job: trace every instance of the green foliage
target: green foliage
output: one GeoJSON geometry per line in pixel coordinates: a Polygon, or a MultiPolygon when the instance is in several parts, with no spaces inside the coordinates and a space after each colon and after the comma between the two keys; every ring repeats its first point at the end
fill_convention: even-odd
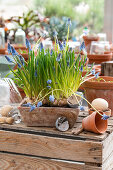
{"type": "Polygon", "coordinates": [[[90,30],[92,30],[92,32],[101,32],[103,28],[104,10],[104,0],[61,0],[54,0],[54,3],[53,0],[38,0],[40,1],[35,0],[36,4],[37,5],[44,9],[44,14],[49,17],[54,16],[58,17],[67,16],[73,19],[77,22],[77,26],[75,32],[75,34],[79,35],[85,25],[89,26],[90,30]],[[88,11],[85,13],[81,12],[76,10],[76,6],[77,7],[82,3],[84,3],[85,6],[87,4],[89,7],[88,11]]]}
{"type": "Polygon", "coordinates": [[[28,32],[28,28],[29,29],[33,26],[37,26],[41,23],[40,22],[37,12],[36,14],[33,10],[29,10],[28,12],[24,12],[22,16],[20,16],[12,17],[11,20],[12,21],[16,23],[17,23],[18,26],[21,27],[22,31],[23,29],[27,35],[28,32]]]}
{"type": "MultiPolygon", "coordinates": [[[[62,40],[66,39],[67,33],[67,22],[68,18],[66,17],[62,17],[62,19],[60,19],[56,17],[51,17],[48,24],[47,23],[43,23],[43,25],[48,32],[49,34],[49,38],[50,36],[53,41],[53,32],[56,30],[58,34],[58,39],[60,40],[62,40]]],[[[70,27],[70,33],[69,40],[72,36],[72,34],[76,26],[76,25],[75,21],[72,21],[72,23],[70,27]]]]}

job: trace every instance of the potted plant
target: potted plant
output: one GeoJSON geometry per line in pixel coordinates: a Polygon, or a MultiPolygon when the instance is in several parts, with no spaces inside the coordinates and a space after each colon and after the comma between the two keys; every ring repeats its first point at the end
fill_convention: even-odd
{"type": "MultiPolygon", "coordinates": [[[[29,52],[29,57],[27,62],[20,54],[19,56],[12,46],[9,46],[9,51],[14,55],[14,60],[12,60],[8,57],[5,58],[10,62],[15,62],[18,66],[16,70],[12,70],[15,77],[15,81],[18,86],[23,89],[25,93],[27,98],[22,102],[19,108],[24,122],[28,126],[55,126],[55,122],[57,118],[62,116],[67,118],[69,122],[69,126],[72,128],[76,120],[79,112],[79,108],[69,108],[79,103],[81,107],[80,100],[81,96],[76,92],[80,86],[84,81],[84,78],[88,75],[82,76],[83,67],[85,66],[87,56],[82,57],[79,53],[78,56],[75,60],[75,53],[69,49],[67,43],[65,45],[60,42],[57,45],[57,34],[58,33],[54,32],[55,44],[54,50],[48,51],[50,49],[44,50],[42,43],[39,43],[37,53],[37,55],[34,54],[34,50],[31,50],[30,43],[26,38],[26,45],[29,52]],[[73,102],[74,99],[74,104],[73,102]]],[[[68,42],[70,19],[68,21],[68,27],[67,42],[68,42]]],[[[81,49],[85,48],[84,47],[84,41],[81,45],[81,49]]],[[[104,115],[98,113],[102,116],[104,115]]]]}
{"type": "Polygon", "coordinates": [[[89,79],[82,84],[82,88],[83,87],[85,91],[85,95],[87,99],[90,103],[95,99],[98,98],[102,98],[106,100],[107,100],[108,104],[109,102],[109,107],[111,110],[111,115],[113,115],[113,103],[112,105],[113,97],[113,77],[107,76],[109,77],[105,76],[99,76],[99,77],[91,79],[89,79]]]}

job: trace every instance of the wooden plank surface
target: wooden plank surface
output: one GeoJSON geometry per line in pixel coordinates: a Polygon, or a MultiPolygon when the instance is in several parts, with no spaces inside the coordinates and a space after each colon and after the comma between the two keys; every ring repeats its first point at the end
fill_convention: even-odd
{"type": "Polygon", "coordinates": [[[87,162],[102,163],[102,146],[100,142],[89,141],[79,140],[75,140],[69,139],[44,136],[39,135],[29,134],[23,133],[11,132],[0,130],[0,151],[12,152],[12,151],[16,153],[26,154],[40,156],[55,158],[69,160],[87,162]]]}
{"type": "Polygon", "coordinates": [[[103,163],[107,160],[105,159],[109,159],[108,158],[111,154],[113,151],[113,131],[103,142],[103,151],[102,156],[103,154],[103,163]]]}
{"type": "Polygon", "coordinates": [[[0,153],[0,169],[3,170],[85,170],[101,170],[101,167],[93,166],[89,165],[85,165],[85,163],[66,161],[61,160],[47,159],[33,157],[21,155],[12,154],[4,153],[0,153]]]}
{"type": "Polygon", "coordinates": [[[20,132],[22,131],[26,131],[26,133],[31,133],[38,134],[42,133],[43,134],[56,136],[68,138],[68,137],[73,139],[74,138],[80,138],[85,140],[89,140],[102,141],[113,131],[113,120],[112,116],[109,120],[107,132],[101,135],[99,134],[95,134],[90,132],[82,131],[81,127],[80,129],[82,122],[83,118],[88,115],[88,112],[86,111],[83,112],[80,112],[79,116],[76,123],[75,124],[73,128],[68,130],[69,131],[63,132],[59,132],[59,131],[55,129],[57,128],[43,127],[26,127],[23,123],[19,124],[10,125],[6,124],[0,124],[0,128],[1,130],[5,129],[3,130],[14,131],[20,132]]]}
{"type": "Polygon", "coordinates": [[[102,170],[113,170],[113,149],[112,152],[103,164],[102,166],[102,170]]]}

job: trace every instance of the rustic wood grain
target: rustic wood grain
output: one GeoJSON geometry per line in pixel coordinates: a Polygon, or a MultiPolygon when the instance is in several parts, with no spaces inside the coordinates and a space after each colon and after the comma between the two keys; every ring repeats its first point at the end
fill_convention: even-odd
{"type": "Polygon", "coordinates": [[[85,165],[85,163],[73,162],[60,160],[48,159],[38,158],[30,156],[18,155],[14,154],[0,153],[0,169],[3,170],[85,170],[101,170],[101,168],[96,166],[97,165],[93,166],[89,165],[85,165]]]}
{"type": "Polygon", "coordinates": [[[103,164],[102,166],[102,170],[113,170],[113,149],[112,152],[103,164]]]}
{"type": "Polygon", "coordinates": [[[23,133],[11,132],[0,130],[0,151],[4,151],[11,152],[26,154],[41,156],[49,157],[54,158],[70,160],[78,161],[89,162],[102,163],[102,146],[100,142],[87,141],[67,139],[63,138],[58,138],[45,136],[29,134],[23,133]]]}
{"type": "Polygon", "coordinates": [[[113,150],[113,132],[102,142],[103,144],[103,155],[102,153],[103,157],[103,162],[107,159],[112,152],[113,150]]]}

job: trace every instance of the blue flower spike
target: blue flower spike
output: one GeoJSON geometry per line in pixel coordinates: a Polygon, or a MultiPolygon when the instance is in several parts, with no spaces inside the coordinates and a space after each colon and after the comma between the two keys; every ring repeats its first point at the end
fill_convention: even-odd
{"type": "Polygon", "coordinates": [[[91,69],[91,74],[95,75],[95,69],[93,69],[92,71],[91,69]]]}
{"type": "Polygon", "coordinates": [[[30,53],[31,50],[31,45],[28,39],[26,37],[26,49],[27,47],[30,53]]]}
{"type": "Polygon", "coordinates": [[[58,33],[55,31],[53,31],[53,37],[56,38],[57,38],[58,33]]]}
{"type": "Polygon", "coordinates": [[[20,55],[18,55],[19,58],[21,62],[22,66],[24,66],[25,65],[24,60],[25,62],[24,58],[20,55]]]}
{"type": "Polygon", "coordinates": [[[31,105],[30,108],[30,112],[34,110],[36,107],[35,105],[31,105]]]}
{"type": "Polygon", "coordinates": [[[11,48],[11,52],[13,56],[19,55],[18,54],[18,53],[12,45],[11,48]]]}
{"type": "Polygon", "coordinates": [[[47,84],[51,84],[52,82],[52,80],[48,79],[47,82],[47,84]]]}
{"type": "Polygon", "coordinates": [[[55,99],[54,96],[55,95],[50,95],[49,97],[49,101],[53,103],[55,99]]]}
{"type": "Polygon", "coordinates": [[[17,63],[18,67],[21,68],[23,66],[19,63],[17,63]]]}
{"type": "Polygon", "coordinates": [[[10,63],[13,63],[13,60],[6,55],[5,56],[6,60],[10,63]]]}
{"type": "Polygon", "coordinates": [[[80,51],[84,50],[85,49],[85,45],[84,40],[80,46],[80,51]]]}
{"type": "Polygon", "coordinates": [[[7,47],[8,54],[12,53],[12,51],[10,43],[8,43],[8,49],[7,47]]]}
{"type": "Polygon", "coordinates": [[[48,89],[51,89],[51,86],[47,86],[48,89]]]}
{"type": "Polygon", "coordinates": [[[24,107],[30,107],[31,105],[31,103],[27,103],[22,105],[24,107]]]}
{"type": "Polygon", "coordinates": [[[41,49],[45,48],[43,46],[43,44],[42,41],[39,45],[40,52],[41,51],[43,50],[41,49]]]}
{"type": "Polygon", "coordinates": [[[37,103],[37,107],[41,107],[42,105],[42,101],[40,101],[37,103]]]}
{"type": "Polygon", "coordinates": [[[80,69],[81,72],[83,72],[83,64],[80,69]]]}
{"type": "Polygon", "coordinates": [[[83,106],[80,106],[80,111],[84,111],[85,110],[83,106]]]}
{"type": "Polygon", "coordinates": [[[109,116],[105,114],[104,113],[101,119],[103,120],[107,120],[110,116],[109,116]]]}
{"type": "Polygon", "coordinates": [[[68,26],[71,26],[72,25],[71,20],[72,19],[68,18],[67,23],[68,26]]]}
{"type": "Polygon", "coordinates": [[[95,75],[96,80],[99,76],[99,72],[95,74],[95,75]]]}
{"type": "Polygon", "coordinates": [[[59,41],[60,52],[61,50],[62,52],[64,48],[62,43],[59,41]]]}
{"type": "Polygon", "coordinates": [[[59,53],[56,59],[57,62],[59,62],[61,58],[61,53],[59,53]]]}

